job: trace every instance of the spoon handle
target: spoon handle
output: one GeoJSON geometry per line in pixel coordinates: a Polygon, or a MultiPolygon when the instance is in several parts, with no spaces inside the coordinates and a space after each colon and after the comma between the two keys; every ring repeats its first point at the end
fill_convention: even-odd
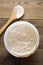
{"type": "Polygon", "coordinates": [[[15,12],[13,11],[10,18],[6,24],[4,25],[3,26],[0,30],[0,36],[8,26],[13,20],[17,19],[15,12]]]}
{"type": "Polygon", "coordinates": [[[11,22],[11,20],[10,20],[4,25],[3,26],[0,30],[0,35],[1,35],[11,22]]]}

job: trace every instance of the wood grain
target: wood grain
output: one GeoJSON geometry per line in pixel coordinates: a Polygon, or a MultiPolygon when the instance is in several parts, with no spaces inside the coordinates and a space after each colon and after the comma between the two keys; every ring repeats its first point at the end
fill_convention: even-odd
{"type": "Polygon", "coordinates": [[[23,6],[25,10],[25,17],[24,15],[23,19],[43,19],[43,0],[39,1],[41,0],[32,0],[34,1],[30,0],[0,0],[0,18],[9,18],[13,8],[14,8],[14,6],[18,5],[18,4],[23,6]]]}
{"type": "Polygon", "coordinates": [[[43,0],[0,0],[0,28],[7,22],[9,18],[12,11],[13,7],[19,4],[23,6],[25,10],[25,14],[24,15],[21,19],[13,21],[15,22],[21,20],[27,21],[35,25],[39,31],[40,37],[40,42],[39,47],[35,53],[31,56],[27,58],[22,58],[22,59],[14,57],[8,53],[6,49],[5,50],[4,41],[4,36],[5,30],[4,32],[0,37],[0,65],[43,65],[43,0]]]}

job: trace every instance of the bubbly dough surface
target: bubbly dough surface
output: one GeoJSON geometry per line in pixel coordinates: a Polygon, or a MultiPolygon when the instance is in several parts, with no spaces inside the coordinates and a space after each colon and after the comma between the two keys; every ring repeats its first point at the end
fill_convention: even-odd
{"type": "Polygon", "coordinates": [[[24,25],[20,24],[22,25],[17,25],[11,28],[9,32],[8,30],[7,36],[6,40],[7,39],[8,46],[14,51],[20,53],[24,53],[32,50],[36,42],[36,36],[34,31],[33,30],[33,29],[26,25],[24,25]]]}

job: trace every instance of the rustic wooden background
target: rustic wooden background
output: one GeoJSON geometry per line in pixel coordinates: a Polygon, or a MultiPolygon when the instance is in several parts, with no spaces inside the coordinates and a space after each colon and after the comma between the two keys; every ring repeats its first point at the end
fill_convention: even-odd
{"type": "MultiPolygon", "coordinates": [[[[24,17],[23,17],[20,19],[18,20],[24,20],[30,22],[35,25],[38,29],[40,34],[40,43],[39,47],[35,53],[31,56],[27,58],[22,58],[22,59],[14,57],[8,53],[4,46],[4,32],[0,37],[0,65],[43,65],[43,0],[39,1],[41,0],[0,0],[0,28],[7,22],[10,16],[12,10],[14,6],[18,5],[19,4],[23,6],[25,10],[25,12],[24,17]]],[[[16,19],[15,21],[17,21],[16,19]]]]}

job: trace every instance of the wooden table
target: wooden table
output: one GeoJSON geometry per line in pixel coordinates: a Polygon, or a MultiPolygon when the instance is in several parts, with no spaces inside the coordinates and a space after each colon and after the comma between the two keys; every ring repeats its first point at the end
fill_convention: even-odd
{"type": "MultiPolygon", "coordinates": [[[[35,25],[38,29],[40,34],[40,43],[39,47],[35,53],[31,56],[27,58],[21,58],[23,59],[14,57],[8,53],[4,46],[4,32],[0,37],[0,65],[43,65],[43,1],[41,0],[42,1],[38,0],[39,1],[33,0],[34,1],[30,0],[24,0],[26,1],[22,0],[17,0],[19,1],[15,0],[0,0],[0,28],[6,23],[10,16],[10,14],[14,6],[18,4],[18,3],[22,5],[25,9],[25,13],[23,18],[19,19],[20,20],[24,20],[30,22],[35,25]]],[[[17,21],[19,20],[14,20],[17,21]]]]}

